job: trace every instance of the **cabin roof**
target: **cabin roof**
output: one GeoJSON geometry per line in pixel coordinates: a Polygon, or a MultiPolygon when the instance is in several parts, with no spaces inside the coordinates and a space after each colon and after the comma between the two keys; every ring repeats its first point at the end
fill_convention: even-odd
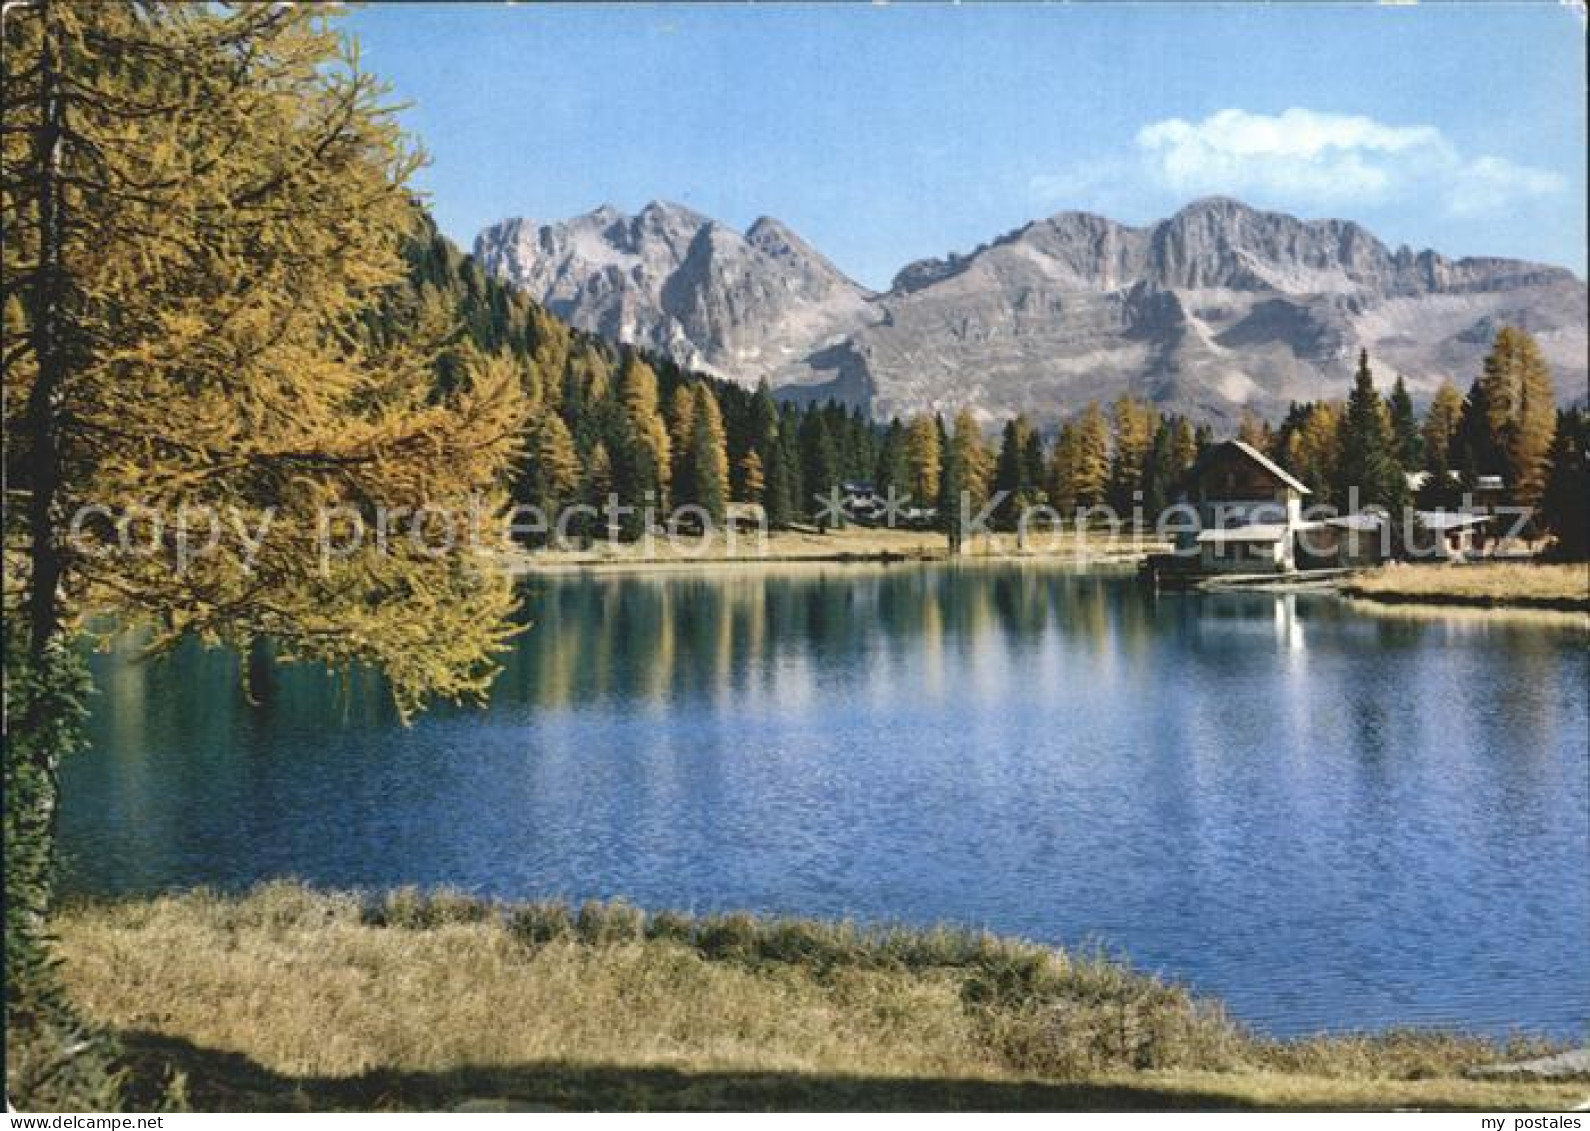
{"type": "Polygon", "coordinates": [[[1389,521],[1389,516],[1384,511],[1364,511],[1330,517],[1323,520],[1324,524],[1335,528],[1365,532],[1377,532],[1389,521]]]}
{"type": "Polygon", "coordinates": [[[1284,524],[1251,524],[1242,526],[1227,528],[1213,528],[1198,532],[1196,543],[1275,543],[1284,539],[1288,529],[1284,524]]]}
{"type": "Polygon", "coordinates": [[[1308,487],[1254,447],[1241,440],[1231,439],[1215,445],[1206,450],[1191,470],[1190,477],[1195,480],[1203,474],[1206,464],[1218,453],[1226,449],[1234,449],[1259,466],[1268,474],[1302,495],[1312,494],[1308,487]]]}
{"type": "Polygon", "coordinates": [[[1495,516],[1470,512],[1452,511],[1419,511],[1415,513],[1420,524],[1427,529],[1433,531],[1441,531],[1473,527],[1492,521],[1495,516]]]}
{"type": "Polygon", "coordinates": [[[1234,439],[1229,442],[1271,474],[1293,489],[1304,495],[1311,494],[1310,488],[1255,448],[1243,441],[1234,439]]]}
{"type": "MultiPolygon", "coordinates": [[[[1409,490],[1414,491],[1420,490],[1430,482],[1433,476],[1433,472],[1426,470],[1405,473],[1405,481],[1409,490]]],[[[1456,470],[1448,470],[1445,474],[1446,480],[1450,482],[1461,482],[1461,474],[1456,470]]]]}
{"type": "MultiPolygon", "coordinates": [[[[1475,527],[1492,521],[1494,516],[1466,511],[1436,511],[1415,511],[1414,516],[1419,525],[1425,529],[1434,532],[1475,527]]],[[[1325,518],[1322,523],[1335,528],[1365,532],[1376,532],[1391,521],[1391,516],[1381,509],[1373,508],[1359,512],[1325,518]]]]}

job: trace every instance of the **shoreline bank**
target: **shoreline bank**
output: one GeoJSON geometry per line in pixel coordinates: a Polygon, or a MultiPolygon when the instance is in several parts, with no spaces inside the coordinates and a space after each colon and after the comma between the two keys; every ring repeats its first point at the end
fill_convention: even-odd
{"type": "Polygon", "coordinates": [[[87,1019],[123,1034],[136,1090],[181,1072],[195,1109],[306,1106],[421,1108],[925,1108],[1559,1108],[1583,1101],[1589,1089],[1578,1083],[1471,1079],[1467,1074],[1488,1065],[1563,1051],[1551,1042],[1409,1031],[1278,1040],[1253,1033],[1227,1018],[1219,1004],[1110,960],[957,928],[867,930],[850,924],[732,914],[693,916],[609,904],[500,904],[454,893],[400,890],[375,899],[276,882],[239,897],[197,891],[64,907],[55,919],[67,991],[87,1019]]]}
{"type": "MultiPolygon", "coordinates": [[[[506,559],[505,566],[522,577],[585,572],[645,571],[707,567],[812,564],[847,565],[878,564],[968,564],[984,562],[1015,562],[1080,566],[1103,565],[1133,565],[1149,553],[1165,548],[1163,543],[1126,538],[1064,536],[1045,540],[1036,546],[1017,549],[1014,535],[995,535],[968,546],[964,554],[950,555],[943,535],[937,532],[855,528],[820,533],[806,530],[779,531],[762,540],[743,535],[733,543],[717,539],[705,546],[685,540],[671,553],[646,552],[638,542],[601,549],[561,549],[528,551],[506,559]]],[[[660,539],[655,546],[669,545],[660,539]]]]}
{"type": "Polygon", "coordinates": [[[1474,609],[1529,609],[1565,612],[1590,612],[1590,563],[1483,562],[1451,565],[1395,565],[1364,574],[1342,583],[1338,588],[1344,597],[1390,605],[1419,605],[1474,609]]]}
{"type": "Polygon", "coordinates": [[[1590,612],[1590,599],[1574,598],[1487,596],[1473,596],[1461,594],[1433,595],[1418,593],[1379,592],[1362,590],[1350,585],[1344,585],[1339,588],[1342,595],[1351,600],[1385,605],[1420,606],[1434,609],[1449,608],[1460,610],[1529,610],[1574,613],[1590,612]]]}
{"type": "MultiPolygon", "coordinates": [[[[794,530],[770,534],[762,553],[750,548],[757,543],[741,539],[740,550],[720,544],[702,550],[682,549],[670,554],[644,553],[631,542],[610,553],[593,550],[542,550],[518,554],[504,564],[521,579],[586,573],[599,574],[642,573],[754,567],[1024,564],[1084,569],[1138,567],[1149,555],[1166,551],[1165,543],[1125,538],[1063,536],[1064,540],[1016,550],[1013,535],[999,533],[970,546],[961,556],[949,554],[942,535],[935,532],[852,528],[825,532],[794,530]]],[[[1590,565],[1499,562],[1436,565],[1400,564],[1342,577],[1339,570],[1317,581],[1298,574],[1236,579],[1213,573],[1203,580],[1216,584],[1187,586],[1221,591],[1334,592],[1346,599],[1388,606],[1422,606],[1435,610],[1528,610],[1590,614],[1590,565]]]]}

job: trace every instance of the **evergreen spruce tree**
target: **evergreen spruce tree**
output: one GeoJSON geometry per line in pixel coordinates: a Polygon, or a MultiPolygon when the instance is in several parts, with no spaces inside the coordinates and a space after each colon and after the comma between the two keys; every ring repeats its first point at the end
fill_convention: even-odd
{"type": "Polygon", "coordinates": [[[1028,434],[1023,454],[1024,460],[1022,475],[1023,490],[1029,494],[1033,502],[1040,501],[1046,476],[1047,454],[1043,434],[1036,428],[1031,428],[1028,434]]]}
{"type": "Polygon", "coordinates": [[[1033,475],[1032,463],[1034,430],[1025,415],[1019,415],[1006,423],[1003,429],[996,462],[993,486],[994,491],[1006,495],[995,515],[996,522],[1007,529],[1013,526],[1025,506],[1031,502],[1036,488],[1041,479],[1033,475]]]}
{"type": "Polygon", "coordinates": [[[1566,409],[1559,412],[1549,462],[1549,469],[1541,503],[1541,526],[1553,536],[1552,556],[1563,560],[1582,561],[1590,557],[1590,411],[1583,409],[1566,409]]]}
{"type": "Polygon", "coordinates": [[[779,446],[784,478],[789,486],[792,513],[796,516],[809,516],[813,511],[812,501],[804,480],[801,446],[802,413],[792,405],[786,404],[781,409],[779,431],[779,446]]]}
{"type": "Polygon", "coordinates": [[[1196,462],[1200,449],[1195,428],[1186,417],[1176,417],[1173,439],[1174,464],[1177,470],[1178,477],[1196,462]]]}
{"type": "Polygon", "coordinates": [[[938,486],[939,494],[935,501],[937,523],[946,536],[948,552],[952,556],[959,556],[964,550],[962,534],[963,492],[966,487],[965,468],[962,462],[958,445],[951,441],[944,445],[938,486]]]}
{"type": "Polygon", "coordinates": [[[555,412],[538,415],[531,426],[525,464],[515,492],[518,501],[535,505],[541,509],[550,523],[555,523],[561,508],[573,501],[572,497],[581,480],[581,469],[572,436],[561,418],[555,412]]]}
{"type": "Polygon", "coordinates": [[[771,462],[770,455],[779,431],[779,413],[768,383],[764,377],[759,383],[751,398],[748,410],[749,424],[749,447],[756,451],[765,467],[771,462]]]}
{"type": "Polygon", "coordinates": [[[795,500],[797,489],[788,452],[788,445],[781,439],[775,439],[764,470],[765,482],[763,501],[769,526],[774,529],[785,529],[797,518],[798,510],[795,500]]]}
{"type": "Polygon", "coordinates": [[[883,432],[878,445],[878,456],[874,466],[873,479],[876,491],[882,496],[887,497],[891,488],[899,492],[909,492],[911,475],[908,458],[906,431],[901,422],[895,417],[883,432]]]}
{"type": "Polygon", "coordinates": [[[1389,412],[1374,386],[1367,351],[1361,351],[1357,372],[1341,426],[1340,452],[1333,495],[1338,506],[1347,507],[1353,497],[1351,489],[1355,487],[1358,509],[1371,505],[1383,506],[1397,515],[1406,502],[1406,484],[1401,466],[1396,457],[1389,412]]]}
{"type": "Polygon", "coordinates": [[[1400,466],[1406,471],[1418,470],[1424,466],[1423,437],[1403,376],[1399,373],[1386,403],[1390,418],[1394,454],[1400,466]]]}
{"type": "Polygon", "coordinates": [[[1480,476],[1505,476],[1504,458],[1492,429],[1492,416],[1486,384],[1483,379],[1476,379],[1464,401],[1449,448],[1451,469],[1458,472],[1463,489],[1471,492],[1480,476]]]}
{"type": "Polygon", "coordinates": [[[1182,471],[1176,464],[1176,433],[1177,422],[1176,418],[1165,418],[1158,422],[1140,478],[1141,504],[1145,520],[1151,526],[1171,503],[1174,487],[1182,471]]]}
{"type": "Polygon", "coordinates": [[[1273,441],[1273,457],[1278,464],[1290,471],[1296,472],[1289,460],[1294,437],[1301,429],[1313,404],[1294,402],[1289,403],[1287,411],[1279,426],[1275,431],[1273,441]]]}
{"type": "Polygon", "coordinates": [[[833,516],[825,513],[824,502],[842,479],[839,452],[830,428],[828,415],[819,409],[807,413],[800,427],[800,455],[802,479],[808,507],[823,521],[819,525],[827,526],[835,520],[833,516]]]}
{"type": "Polygon", "coordinates": [[[849,413],[845,421],[847,439],[844,457],[846,478],[861,481],[870,481],[876,464],[878,445],[877,430],[864,411],[858,407],[849,413]]]}
{"type": "Polygon", "coordinates": [[[1047,483],[1047,489],[1050,505],[1065,519],[1069,519],[1077,509],[1079,496],[1078,479],[1081,457],[1081,426],[1076,422],[1065,422],[1061,427],[1051,451],[1047,483]]]}

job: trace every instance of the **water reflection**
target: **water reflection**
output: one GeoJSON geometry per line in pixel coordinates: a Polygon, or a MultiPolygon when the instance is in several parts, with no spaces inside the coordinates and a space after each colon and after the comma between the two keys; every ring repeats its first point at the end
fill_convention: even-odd
{"type": "Polygon", "coordinates": [[[1151,596],[1128,579],[1018,564],[936,568],[851,566],[543,579],[529,595],[529,619],[485,710],[443,709],[401,728],[378,681],[275,666],[267,649],[244,658],[186,647],[167,663],[136,665],[126,647],[98,659],[92,754],[69,766],[63,832],[72,887],[109,892],[205,882],[231,887],[286,873],[337,886],[446,883],[503,896],[624,896],[642,904],[760,909],[919,922],[952,920],[1069,944],[1090,938],[1229,998],[1239,1015],[1279,1030],[1440,1022],[1581,1032],[1590,1008],[1582,942],[1590,931],[1584,629],[1556,622],[1365,616],[1328,597],[1245,593],[1151,596]]]}

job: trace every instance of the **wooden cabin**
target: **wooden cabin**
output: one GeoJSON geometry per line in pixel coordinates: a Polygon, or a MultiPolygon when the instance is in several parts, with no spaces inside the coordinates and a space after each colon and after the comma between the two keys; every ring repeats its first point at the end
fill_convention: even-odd
{"type": "Polygon", "coordinates": [[[1197,509],[1199,530],[1179,537],[1176,555],[1184,560],[1195,557],[1198,570],[1209,573],[1246,573],[1291,572],[1297,568],[1297,535],[1305,526],[1301,515],[1303,498],[1311,493],[1308,487],[1253,447],[1239,440],[1231,440],[1209,447],[1188,473],[1181,501],[1197,509]]]}

